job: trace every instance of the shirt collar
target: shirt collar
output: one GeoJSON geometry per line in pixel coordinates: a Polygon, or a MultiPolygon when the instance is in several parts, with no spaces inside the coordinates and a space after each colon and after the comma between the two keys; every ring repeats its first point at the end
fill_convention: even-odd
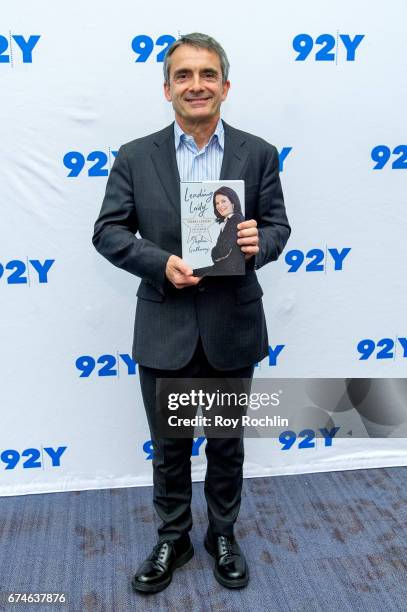
{"type": "MultiPolygon", "coordinates": [[[[212,143],[216,138],[222,150],[224,149],[224,129],[223,124],[221,119],[219,118],[216,128],[209,141],[206,146],[212,143]]],[[[179,125],[175,119],[174,124],[175,150],[177,150],[180,144],[182,136],[184,139],[189,138],[193,140],[192,136],[187,135],[182,129],[179,125]]]]}

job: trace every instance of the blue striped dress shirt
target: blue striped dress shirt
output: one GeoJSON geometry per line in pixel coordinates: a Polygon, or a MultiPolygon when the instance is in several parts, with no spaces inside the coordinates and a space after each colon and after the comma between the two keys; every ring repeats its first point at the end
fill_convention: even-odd
{"type": "Polygon", "coordinates": [[[219,180],[223,158],[224,148],[224,129],[221,119],[219,119],[217,126],[208,143],[200,150],[197,147],[194,138],[190,135],[185,134],[175,119],[174,129],[176,156],[179,173],[181,181],[192,181],[219,180]]]}

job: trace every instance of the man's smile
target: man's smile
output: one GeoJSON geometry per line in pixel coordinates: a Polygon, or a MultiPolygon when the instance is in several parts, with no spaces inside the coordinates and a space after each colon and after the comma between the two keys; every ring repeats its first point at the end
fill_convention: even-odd
{"type": "Polygon", "coordinates": [[[210,97],[202,97],[200,98],[186,98],[185,100],[189,103],[194,105],[197,104],[201,104],[211,99],[210,97]]]}

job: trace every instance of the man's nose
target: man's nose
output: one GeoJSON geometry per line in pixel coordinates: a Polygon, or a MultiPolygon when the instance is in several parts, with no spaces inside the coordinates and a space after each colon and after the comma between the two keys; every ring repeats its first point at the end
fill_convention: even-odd
{"type": "Polygon", "coordinates": [[[202,84],[201,78],[199,74],[194,74],[192,77],[192,81],[190,87],[190,89],[195,90],[199,90],[203,89],[202,84]]]}

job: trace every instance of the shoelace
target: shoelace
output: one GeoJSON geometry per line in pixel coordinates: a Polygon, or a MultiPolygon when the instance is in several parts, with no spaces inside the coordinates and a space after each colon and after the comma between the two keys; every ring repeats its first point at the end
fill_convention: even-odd
{"type": "Polygon", "coordinates": [[[225,536],[221,536],[219,537],[220,549],[220,553],[222,557],[226,560],[232,559],[235,555],[232,550],[232,543],[231,539],[230,539],[225,536]]]}
{"type": "Polygon", "coordinates": [[[151,557],[150,557],[152,561],[160,561],[162,562],[167,553],[167,551],[171,545],[171,543],[166,541],[162,541],[155,545],[152,552],[151,557]]]}

